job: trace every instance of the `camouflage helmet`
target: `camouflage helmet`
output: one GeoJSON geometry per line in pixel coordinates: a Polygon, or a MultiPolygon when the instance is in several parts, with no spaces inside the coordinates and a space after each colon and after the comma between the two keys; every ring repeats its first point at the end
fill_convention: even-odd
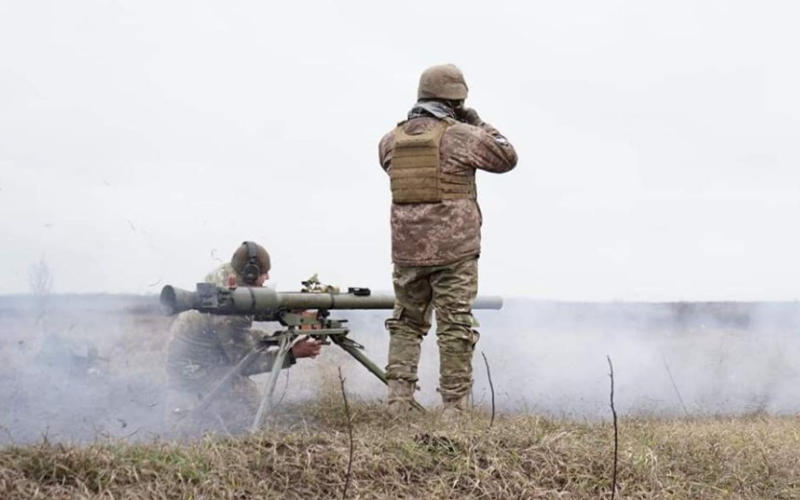
{"type": "Polygon", "coordinates": [[[259,275],[267,273],[271,268],[271,262],[270,255],[264,247],[251,241],[245,241],[235,251],[231,259],[231,265],[238,274],[245,278],[245,282],[255,282],[259,275]]]}
{"type": "Polygon", "coordinates": [[[425,70],[420,77],[418,89],[418,99],[432,99],[436,98],[450,100],[464,100],[467,98],[468,90],[463,74],[459,68],[452,64],[444,64],[430,67],[425,70]]]}

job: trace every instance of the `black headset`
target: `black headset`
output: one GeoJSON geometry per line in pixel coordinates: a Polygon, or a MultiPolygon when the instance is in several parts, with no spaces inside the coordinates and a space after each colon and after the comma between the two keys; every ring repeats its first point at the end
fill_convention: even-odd
{"type": "Polygon", "coordinates": [[[259,266],[257,254],[257,247],[255,243],[251,241],[246,241],[242,244],[247,246],[248,255],[247,258],[247,262],[241,272],[243,278],[246,284],[250,285],[255,284],[258,278],[261,274],[260,266],[259,266]]]}

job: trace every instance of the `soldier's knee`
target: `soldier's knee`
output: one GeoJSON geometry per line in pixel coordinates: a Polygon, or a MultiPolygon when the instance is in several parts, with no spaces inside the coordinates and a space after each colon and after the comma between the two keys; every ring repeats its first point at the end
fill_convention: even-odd
{"type": "Polygon", "coordinates": [[[478,331],[473,328],[478,324],[470,313],[445,313],[437,315],[437,334],[440,342],[459,341],[466,342],[472,345],[476,344],[479,337],[478,331]]]}
{"type": "Polygon", "coordinates": [[[426,318],[427,314],[425,310],[419,310],[403,307],[396,307],[393,313],[393,316],[385,321],[385,327],[392,335],[399,334],[408,336],[421,337],[425,336],[429,330],[431,325],[429,320],[426,318]]]}

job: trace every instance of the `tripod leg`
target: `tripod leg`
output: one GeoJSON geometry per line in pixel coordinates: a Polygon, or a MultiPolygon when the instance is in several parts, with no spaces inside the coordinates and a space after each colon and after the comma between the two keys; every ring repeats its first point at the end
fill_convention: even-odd
{"type": "Polygon", "coordinates": [[[216,382],[209,392],[192,411],[192,413],[204,411],[218,395],[221,390],[229,384],[232,378],[238,375],[247,368],[260,353],[259,349],[253,349],[235,366],[224,375],[221,379],[216,382]]]}
{"type": "Polygon", "coordinates": [[[330,336],[333,341],[357,360],[372,373],[385,384],[387,383],[385,372],[376,365],[348,338],[341,336],[330,336]]]}
{"type": "MultiPolygon", "coordinates": [[[[338,345],[352,356],[379,379],[384,383],[388,385],[385,372],[381,369],[364,354],[359,348],[356,343],[346,337],[337,335],[331,336],[332,341],[338,345]]],[[[419,411],[426,412],[425,408],[415,400],[412,400],[412,406],[419,411]]]]}
{"type": "Polygon", "coordinates": [[[280,340],[279,348],[271,369],[269,378],[266,386],[256,415],[251,428],[251,433],[260,430],[263,422],[264,414],[269,412],[272,408],[272,401],[277,379],[282,367],[290,345],[290,336],[284,335],[280,340]]]}

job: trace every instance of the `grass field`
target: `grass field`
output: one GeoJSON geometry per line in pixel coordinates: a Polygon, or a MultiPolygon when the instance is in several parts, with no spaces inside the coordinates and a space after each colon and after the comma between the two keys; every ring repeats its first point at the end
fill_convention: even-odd
{"type": "MultiPolygon", "coordinates": [[[[500,416],[490,429],[490,418],[484,411],[463,422],[444,427],[433,414],[398,423],[388,421],[378,404],[351,402],[349,420],[341,396],[332,393],[297,410],[304,416],[288,431],[284,426],[245,437],[208,437],[192,444],[99,442],[81,447],[45,442],[0,450],[0,498],[112,498],[143,499],[166,498],[279,498],[292,499],[341,498],[348,482],[347,498],[609,499],[613,472],[614,430],[610,423],[580,423],[554,420],[530,415],[500,416]],[[349,430],[354,434],[351,465],[349,430]]],[[[732,419],[623,419],[619,427],[618,499],[800,499],[800,426],[796,419],[755,416],[732,419]]]]}

